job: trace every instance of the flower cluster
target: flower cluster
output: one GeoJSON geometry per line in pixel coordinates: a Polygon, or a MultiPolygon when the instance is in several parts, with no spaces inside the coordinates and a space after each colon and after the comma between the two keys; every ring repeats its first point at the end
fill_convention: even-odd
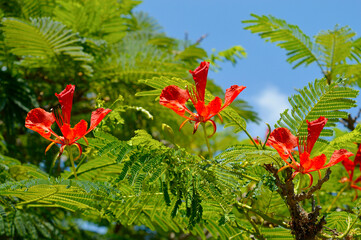
{"type": "Polygon", "coordinates": [[[355,179],[354,178],[354,174],[355,168],[356,168],[358,164],[361,171],[361,143],[358,148],[357,152],[353,161],[352,161],[349,159],[348,158],[343,160],[342,163],[346,170],[349,176],[350,177],[345,177],[341,178],[340,182],[342,183],[349,182],[351,188],[355,189],[355,196],[354,200],[356,200],[358,198],[358,194],[357,190],[361,190],[361,187],[356,185],[358,184],[357,183],[361,182],[361,175],[355,179]]]}
{"type": "Polygon", "coordinates": [[[334,151],[329,162],[325,165],[327,159],[324,153],[311,159],[311,152],[319,136],[328,119],[322,116],[311,122],[307,121],[308,129],[307,127],[308,132],[307,139],[301,139],[295,136],[287,128],[276,128],[270,135],[268,142],[272,147],[276,149],[281,157],[287,165],[281,168],[279,171],[289,167],[295,170],[292,175],[292,179],[299,173],[308,175],[310,179],[309,188],[313,182],[313,178],[310,172],[317,171],[321,179],[321,174],[320,170],[323,169],[328,168],[342,161],[346,160],[354,154],[344,149],[334,151]],[[298,150],[300,162],[297,162],[292,155],[292,151],[296,146],[298,150]],[[291,162],[287,161],[291,158],[291,162]]]}
{"type": "Polygon", "coordinates": [[[25,127],[26,127],[38,133],[45,138],[51,141],[50,145],[46,148],[45,153],[49,150],[52,145],[56,144],[60,144],[60,151],[59,156],[62,154],[66,146],[76,145],[79,150],[79,157],[82,153],[82,149],[80,145],[77,141],[82,138],[87,142],[85,135],[94,129],[111,110],[109,109],[99,108],[92,112],[91,117],[90,126],[88,130],[88,123],[83,119],[72,128],[70,124],[72,106],[73,102],[73,97],[75,89],[75,85],[68,85],[63,91],[58,94],[55,94],[59,101],[60,108],[55,109],[51,112],[48,112],[40,108],[35,108],[28,113],[25,122],[25,127]],[[56,122],[63,136],[60,136],[52,130],[51,126],[56,122]],[[52,134],[56,139],[51,138],[52,134]]]}

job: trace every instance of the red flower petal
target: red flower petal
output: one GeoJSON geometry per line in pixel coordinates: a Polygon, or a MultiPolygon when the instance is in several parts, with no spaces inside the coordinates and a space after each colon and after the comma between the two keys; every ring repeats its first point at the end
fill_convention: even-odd
{"type": "Polygon", "coordinates": [[[346,171],[350,172],[348,171],[354,171],[355,166],[354,162],[347,158],[343,160],[342,163],[346,170],[346,171]]]}
{"type": "Polygon", "coordinates": [[[40,108],[35,108],[30,111],[27,115],[25,122],[25,127],[37,132],[42,136],[47,139],[53,141],[50,137],[52,133],[57,137],[59,137],[52,131],[51,126],[55,121],[55,119],[52,113],[47,112],[44,110],[40,108]]]}
{"type": "Polygon", "coordinates": [[[310,153],[311,153],[312,149],[326,123],[328,119],[322,116],[315,120],[310,122],[307,120],[306,119],[308,126],[308,132],[306,149],[305,150],[310,153]]]}
{"type": "Polygon", "coordinates": [[[221,111],[222,101],[219,97],[215,97],[211,102],[210,101],[206,107],[203,101],[200,101],[195,104],[196,112],[203,118],[202,122],[206,122],[206,121],[214,116],[221,111]]]}
{"type": "Polygon", "coordinates": [[[305,171],[309,170],[312,166],[312,162],[309,157],[310,157],[310,154],[308,152],[304,152],[299,155],[300,159],[300,164],[304,169],[305,171]]]}
{"type": "Polygon", "coordinates": [[[209,115],[207,117],[208,119],[214,116],[220,112],[222,107],[222,101],[219,97],[215,97],[207,106],[208,112],[209,115]]]}
{"type": "Polygon", "coordinates": [[[284,128],[277,128],[271,133],[269,138],[267,142],[273,146],[278,152],[282,159],[285,160],[290,156],[292,149],[298,145],[298,143],[297,139],[288,129],[284,128]]]}
{"type": "Polygon", "coordinates": [[[65,144],[70,145],[87,134],[87,130],[88,124],[85,120],[82,120],[73,127],[75,128],[71,128],[69,124],[63,124],[63,126],[61,128],[64,138],[68,140],[68,143],[65,144]]]}
{"type": "Polygon", "coordinates": [[[73,101],[73,96],[75,89],[75,85],[67,85],[67,87],[61,92],[59,94],[55,93],[55,94],[58,98],[60,103],[63,116],[63,123],[67,123],[70,124],[71,113],[73,101]]]}
{"type": "Polygon", "coordinates": [[[349,152],[345,149],[341,149],[339,150],[335,150],[331,157],[331,158],[328,164],[321,168],[322,169],[330,167],[348,158],[349,157],[354,155],[353,153],[349,152]]]}
{"type": "Polygon", "coordinates": [[[194,106],[199,116],[203,117],[201,118],[206,118],[209,114],[208,108],[206,106],[204,102],[205,101],[199,101],[195,103],[194,106]]]}
{"type": "Polygon", "coordinates": [[[211,63],[203,61],[205,62],[201,62],[199,67],[198,67],[193,71],[189,71],[192,75],[195,82],[196,87],[198,96],[200,101],[204,101],[205,91],[206,86],[207,82],[207,78],[209,66],[209,64],[211,63]]]}
{"type": "Polygon", "coordinates": [[[183,117],[185,117],[184,115],[186,110],[190,111],[186,108],[185,104],[188,100],[189,99],[189,95],[187,91],[182,89],[177,86],[173,85],[171,85],[164,88],[161,93],[159,103],[164,106],[171,109],[179,115],[183,117]]]}
{"type": "Polygon", "coordinates": [[[359,144],[358,149],[356,155],[354,159],[354,165],[357,166],[355,165],[360,164],[360,171],[361,169],[361,144],[359,144]]]}
{"type": "Polygon", "coordinates": [[[357,183],[361,181],[361,176],[360,176],[353,182],[356,183],[357,183]]]}
{"type": "Polygon", "coordinates": [[[319,170],[323,167],[326,162],[327,158],[325,154],[321,154],[323,155],[315,156],[314,158],[310,159],[311,165],[311,166],[310,170],[315,171],[315,170],[319,170]]]}
{"type": "Polygon", "coordinates": [[[234,85],[232,86],[226,90],[225,99],[224,105],[223,105],[222,109],[223,109],[230,105],[239,94],[239,93],[243,91],[243,90],[247,87],[243,86],[234,85]]]}
{"type": "Polygon", "coordinates": [[[86,134],[93,130],[103,119],[103,118],[113,110],[110,109],[99,108],[92,112],[90,126],[86,134]]]}

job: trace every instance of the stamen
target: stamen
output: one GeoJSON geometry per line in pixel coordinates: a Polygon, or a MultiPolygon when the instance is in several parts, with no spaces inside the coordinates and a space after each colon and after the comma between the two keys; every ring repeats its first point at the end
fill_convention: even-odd
{"type": "Polygon", "coordinates": [[[64,118],[62,114],[62,112],[60,106],[58,106],[56,107],[51,109],[52,112],[56,122],[58,125],[60,129],[63,126],[64,122],[64,118]]]}

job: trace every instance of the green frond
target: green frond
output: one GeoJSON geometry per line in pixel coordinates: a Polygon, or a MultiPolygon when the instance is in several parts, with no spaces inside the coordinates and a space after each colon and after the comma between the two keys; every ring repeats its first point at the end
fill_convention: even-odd
{"type": "Polygon", "coordinates": [[[276,163],[274,164],[279,164],[283,161],[280,161],[279,155],[275,152],[271,150],[257,150],[254,146],[248,145],[236,145],[228,148],[216,157],[217,160],[221,161],[222,165],[231,165],[235,164],[239,165],[243,167],[250,165],[251,166],[267,164],[276,163]]]}
{"type": "Polygon", "coordinates": [[[18,0],[22,15],[27,20],[38,17],[51,17],[53,11],[55,7],[55,0],[18,0]]]}
{"type": "Polygon", "coordinates": [[[333,130],[329,128],[335,126],[335,123],[338,122],[339,118],[347,118],[348,114],[345,110],[354,107],[356,102],[353,99],[357,97],[358,91],[348,87],[343,87],[339,85],[343,82],[340,80],[336,81],[330,85],[326,84],[326,80],[317,80],[302,89],[298,90],[299,94],[293,96],[289,98],[289,102],[292,107],[291,111],[287,109],[287,110],[283,112],[275,127],[284,127],[289,129],[294,134],[300,136],[307,136],[307,124],[306,120],[311,121],[317,119],[321,116],[328,118],[328,121],[320,136],[333,136],[333,130]]]}
{"type": "Polygon", "coordinates": [[[44,18],[32,19],[32,23],[25,22],[21,20],[13,18],[5,18],[3,21],[3,26],[2,30],[4,31],[6,45],[10,47],[12,53],[18,56],[23,57],[22,64],[35,67],[46,66],[54,60],[58,61],[58,64],[62,64],[59,59],[60,55],[66,55],[75,61],[82,62],[82,67],[86,70],[90,69],[87,63],[92,62],[92,57],[84,52],[82,47],[77,44],[81,40],[75,36],[77,35],[66,28],[62,23],[54,21],[49,18],[44,18]]]}
{"type": "Polygon", "coordinates": [[[101,74],[100,78],[107,79],[111,79],[112,84],[132,84],[137,83],[139,79],[149,79],[149,78],[165,76],[172,77],[180,77],[185,75],[187,69],[185,68],[184,64],[177,60],[174,60],[174,54],[166,49],[159,48],[155,45],[148,42],[151,38],[148,36],[139,36],[132,34],[133,35],[128,35],[120,42],[111,46],[109,50],[109,53],[106,58],[101,60],[99,66],[96,66],[101,74]]]}
{"type": "Polygon", "coordinates": [[[354,143],[360,143],[361,141],[361,126],[359,123],[354,130],[341,136],[337,137],[331,141],[325,146],[320,147],[315,149],[317,151],[315,152],[317,155],[317,152],[321,151],[327,156],[331,156],[332,153],[336,150],[343,149],[347,149],[347,150],[352,152],[356,152],[356,150],[351,147],[356,148],[357,145],[354,143]]]}
{"type": "Polygon", "coordinates": [[[244,48],[243,47],[238,45],[239,46],[234,46],[228,49],[221,51],[216,54],[217,53],[212,53],[210,57],[210,61],[212,65],[216,66],[217,69],[221,68],[217,65],[216,61],[220,61],[222,62],[229,61],[234,65],[238,62],[236,61],[247,57],[247,54],[244,48]]]}
{"type": "Polygon", "coordinates": [[[188,61],[193,62],[198,59],[203,59],[207,57],[207,53],[204,49],[196,47],[196,46],[193,45],[186,48],[175,56],[176,58],[186,62],[188,61]]]}
{"type": "Polygon", "coordinates": [[[315,41],[320,47],[321,52],[323,53],[320,58],[320,59],[325,67],[332,69],[336,66],[335,65],[343,63],[350,55],[353,45],[353,38],[356,34],[348,26],[340,28],[336,26],[334,30],[323,31],[316,35],[315,41]]]}
{"type": "Polygon", "coordinates": [[[258,33],[260,37],[265,39],[271,42],[277,42],[277,45],[287,51],[288,59],[286,60],[290,63],[295,63],[293,69],[301,65],[308,65],[314,62],[318,62],[320,57],[318,45],[313,43],[308,36],[301,31],[298,26],[289,24],[285,21],[281,19],[276,18],[270,15],[268,16],[263,15],[259,16],[255,14],[250,14],[254,19],[242,21],[244,23],[249,25],[245,27],[246,30],[250,30],[253,33],[258,33]]]}
{"type": "Polygon", "coordinates": [[[262,229],[262,233],[266,240],[267,239],[271,239],[286,240],[293,240],[294,238],[290,231],[290,230],[279,227],[275,228],[264,228],[262,229]]]}
{"type": "Polygon", "coordinates": [[[54,12],[55,19],[63,23],[75,32],[79,32],[83,36],[98,39],[103,39],[111,44],[120,41],[126,34],[127,27],[126,24],[126,19],[120,16],[124,14],[128,14],[121,6],[121,2],[114,0],[103,1],[99,0],[90,0],[88,1],[57,1],[57,7],[54,12]]]}
{"type": "Polygon", "coordinates": [[[162,28],[159,24],[155,18],[151,17],[148,13],[144,12],[135,12],[134,14],[133,12],[131,19],[129,19],[128,26],[130,31],[139,32],[150,34],[154,34],[158,33],[162,31],[162,28]]]}
{"type": "Polygon", "coordinates": [[[326,219],[327,223],[326,226],[330,229],[335,229],[337,232],[342,233],[348,230],[352,227],[352,222],[358,217],[354,214],[343,211],[341,212],[333,212],[328,215],[327,215],[326,219]]]}

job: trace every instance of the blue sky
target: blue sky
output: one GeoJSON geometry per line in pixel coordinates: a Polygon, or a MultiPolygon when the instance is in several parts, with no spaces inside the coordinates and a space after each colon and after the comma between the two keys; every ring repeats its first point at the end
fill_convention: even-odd
{"type": "MultiPolygon", "coordinates": [[[[222,70],[216,73],[210,72],[209,77],[213,79],[224,89],[234,84],[248,86],[238,97],[248,101],[259,114],[263,122],[274,124],[283,110],[288,107],[287,97],[295,93],[294,88],[301,88],[311,81],[322,76],[317,66],[300,67],[294,70],[291,65],[286,62],[286,53],[274,44],[265,42],[257,35],[243,29],[245,25],[240,22],[251,18],[249,14],[270,15],[286,20],[290,24],[298,25],[303,32],[311,37],[323,30],[333,29],[336,24],[342,26],[349,25],[361,37],[361,1],[311,0],[298,1],[274,0],[256,0],[252,1],[232,0],[219,1],[215,0],[145,0],[135,10],[146,12],[157,20],[168,36],[176,38],[183,39],[187,31],[189,40],[195,41],[205,34],[209,34],[200,46],[210,53],[214,48],[218,51],[224,50],[236,45],[244,47],[248,55],[245,59],[240,60],[234,68],[230,63],[221,64],[222,70]]],[[[248,128],[252,135],[264,136],[265,126],[261,122],[261,126],[250,124],[248,128]]]]}

